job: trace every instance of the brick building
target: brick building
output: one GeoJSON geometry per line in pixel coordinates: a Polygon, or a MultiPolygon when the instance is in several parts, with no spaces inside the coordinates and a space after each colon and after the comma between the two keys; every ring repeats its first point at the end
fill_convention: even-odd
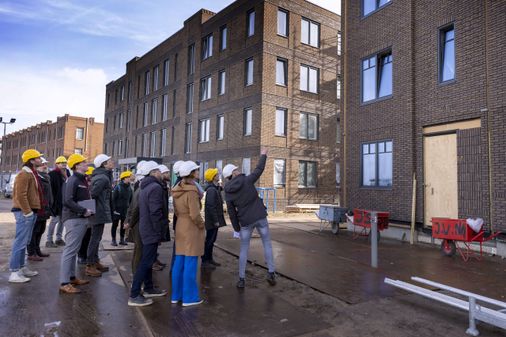
{"type": "Polygon", "coordinates": [[[297,203],[332,202],[338,197],[336,186],[336,166],[339,171],[339,138],[335,136],[339,125],[338,76],[338,32],[340,28],[340,16],[306,1],[258,0],[252,1],[238,0],[218,13],[201,10],[185,21],[183,28],[141,57],[136,57],[126,64],[126,74],[107,85],[105,115],[105,153],[112,153],[119,163],[127,166],[136,162],[141,157],[157,157],[170,166],[179,159],[202,162],[203,171],[208,167],[222,167],[228,163],[239,165],[247,173],[255,167],[262,145],[270,149],[266,170],[258,186],[276,187],[278,206],[297,203]]]}
{"type": "Polygon", "coordinates": [[[8,173],[15,172],[21,168],[21,155],[27,148],[34,148],[43,153],[45,158],[53,165],[55,159],[59,156],[63,155],[67,157],[73,153],[81,153],[92,160],[97,154],[101,153],[103,145],[103,134],[104,124],[95,122],[94,118],[87,118],[72,116],[67,114],[62,117],[58,117],[56,122],[47,121],[28,128],[11,133],[6,135],[2,141],[4,145],[0,170],[3,173],[8,173]]]}
{"type": "Polygon", "coordinates": [[[407,223],[411,222],[413,181],[416,177],[416,223],[430,228],[432,216],[460,217],[481,217],[495,229],[506,230],[506,143],[504,136],[506,129],[506,72],[504,40],[506,33],[506,1],[368,0],[355,1],[343,0],[344,57],[343,62],[344,89],[343,100],[343,118],[344,142],[343,166],[345,178],[343,182],[343,201],[346,206],[390,211],[392,220],[407,223]]]}

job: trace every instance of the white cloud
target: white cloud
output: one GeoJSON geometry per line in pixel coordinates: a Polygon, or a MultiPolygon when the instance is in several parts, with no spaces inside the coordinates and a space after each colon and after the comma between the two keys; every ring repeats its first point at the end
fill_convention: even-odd
{"type": "Polygon", "coordinates": [[[103,121],[105,96],[105,86],[107,82],[107,77],[103,69],[81,69],[66,67],[61,69],[45,70],[41,71],[34,69],[0,66],[0,73],[2,73],[2,80],[0,84],[0,91],[2,95],[0,102],[1,118],[17,118],[16,124],[8,126],[8,133],[17,130],[48,120],[56,121],[56,117],[66,114],[87,117],[95,117],[97,121],[103,121]]]}

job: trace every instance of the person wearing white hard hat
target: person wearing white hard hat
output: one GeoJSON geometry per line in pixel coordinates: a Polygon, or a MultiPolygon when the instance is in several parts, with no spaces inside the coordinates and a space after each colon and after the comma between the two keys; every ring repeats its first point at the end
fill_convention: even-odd
{"type": "Polygon", "coordinates": [[[89,223],[92,227],[91,236],[87,253],[87,265],[85,271],[86,275],[94,277],[100,277],[103,272],[109,271],[109,267],[102,265],[99,261],[98,252],[101,239],[102,239],[105,223],[112,223],[111,199],[112,195],[112,181],[113,183],[112,171],[115,165],[110,156],[104,154],[100,154],[95,157],[94,162],[95,169],[92,174],[91,183],[91,196],[96,202],[96,212],[93,216],[89,218],[89,223]]]}
{"type": "Polygon", "coordinates": [[[179,176],[183,179],[172,191],[175,213],[178,218],[178,222],[175,235],[176,255],[172,273],[172,287],[171,302],[175,304],[182,300],[183,306],[187,306],[196,305],[202,303],[197,282],[197,278],[198,258],[203,255],[204,251],[205,228],[204,221],[200,213],[200,201],[199,192],[195,184],[195,178],[199,176],[199,166],[195,163],[191,161],[186,161],[179,169],[179,176]]]}
{"type": "MultiPolygon", "coordinates": [[[[169,200],[171,184],[170,175],[170,171],[167,166],[162,164],[158,166],[162,175],[161,177],[162,181],[162,185],[164,189],[164,195],[165,199],[164,204],[167,208],[166,211],[169,215],[169,200]]],[[[169,219],[167,228],[163,231],[163,242],[171,241],[170,230],[170,221],[169,219]]],[[[153,270],[159,271],[163,270],[166,266],[166,264],[159,261],[158,256],[153,265],[153,270]]]]}
{"type": "Polygon", "coordinates": [[[231,164],[226,165],[223,170],[223,177],[229,181],[225,184],[225,196],[228,213],[235,231],[240,233],[241,246],[240,250],[239,267],[239,281],[236,283],[238,288],[245,288],[245,272],[250,241],[253,231],[256,228],[261,237],[266,261],[268,266],[267,282],[271,285],[276,285],[276,278],[272,247],[268,225],[266,208],[256,189],[255,184],[263,173],[267,158],[268,149],[262,149],[259,161],[256,168],[251,174],[246,176],[239,171],[237,167],[231,164]]]}

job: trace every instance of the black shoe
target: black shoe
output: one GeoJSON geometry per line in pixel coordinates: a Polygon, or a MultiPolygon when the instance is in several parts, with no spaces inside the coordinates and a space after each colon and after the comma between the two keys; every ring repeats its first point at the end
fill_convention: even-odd
{"type": "Polygon", "coordinates": [[[267,282],[272,286],[276,285],[277,281],[276,280],[276,274],[273,272],[269,272],[267,276],[267,282]]]}
{"type": "Polygon", "coordinates": [[[212,260],[208,262],[212,264],[215,266],[221,266],[221,263],[216,262],[215,260],[212,260]]]}
{"type": "Polygon", "coordinates": [[[55,244],[58,246],[65,246],[65,244],[64,240],[60,239],[59,239],[55,241],[55,244]]]}
{"type": "Polygon", "coordinates": [[[40,257],[48,257],[51,255],[47,253],[43,253],[39,248],[37,251],[36,249],[36,254],[40,257]]]}
{"type": "Polygon", "coordinates": [[[240,278],[236,285],[237,288],[241,289],[245,288],[245,280],[244,278],[240,278]]]}
{"type": "Polygon", "coordinates": [[[127,244],[124,239],[121,239],[119,243],[119,245],[126,246],[127,244]]]}
{"type": "Polygon", "coordinates": [[[203,262],[201,266],[204,269],[212,270],[216,269],[216,266],[210,262],[203,262]]]}
{"type": "Polygon", "coordinates": [[[118,246],[118,245],[115,239],[114,238],[111,242],[111,246],[118,246]]]}

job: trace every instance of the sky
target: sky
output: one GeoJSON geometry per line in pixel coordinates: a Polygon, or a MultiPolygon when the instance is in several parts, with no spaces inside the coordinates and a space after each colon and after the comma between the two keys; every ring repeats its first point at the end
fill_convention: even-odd
{"type": "MultiPolygon", "coordinates": [[[[0,115],[4,121],[13,118],[17,119],[15,123],[7,126],[7,133],[13,132],[67,114],[94,118],[103,123],[105,95],[105,85],[124,74],[126,62],[137,56],[141,56],[180,29],[186,19],[202,8],[218,12],[233,2],[233,0],[156,0],[148,1],[125,0],[0,0],[0,115]]],[[[340,0],[309,0],[321,6],[340,14],[340,0]]]]}

